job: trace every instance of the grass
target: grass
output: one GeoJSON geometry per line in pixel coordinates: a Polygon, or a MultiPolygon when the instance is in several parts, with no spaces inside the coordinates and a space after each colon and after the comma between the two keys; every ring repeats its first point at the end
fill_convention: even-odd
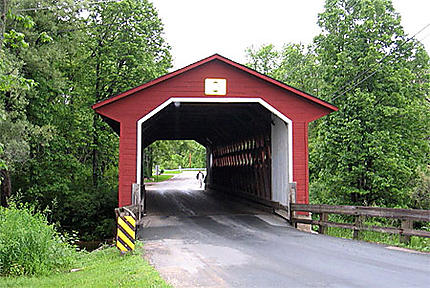
{"type": "MultiPolygon", "coordinates": [[[[370,242],[406,248],[415,250],[423,252],[430,252],[430,239],[421,237],[412,236],[409,244],[405,244],[401,243],[399,239],[399,235],[395,234],[383,233],[371,231],[360,231],[360,240],[370,242]]],[[[347,229],[328,227],[328,235],[332,236],[345,238],[352,239],[352,230],[347,229]]]]}
{"type": "Polygon", "coordinates": [[[183,172],[178,170],[173,170],[171,171],[164,171],[164,174],[180,174],[183,172]]]}
{"type": "Polygon", "coordinates": [[[160,182],[168,180],[174,176],[175,175],[161,174],[163,175],[154,176],[148,179],[145,179],[144,183],[151,182],[160,182]]]}
{"type": "Polygon", "coordinates": [[[142,258],[142,248],[138,247],[135,252],[122,256],[119,255],[119,251],[114,247],[110,247],[99,251],[95,251],[91,253],[82,253],[74,267],[83,269],[81,271],[60,273],[52,274],[47,276],[31,277],[0,277],[0,287],[84,287],[89,287],[93,288],[104,287],[171,287],[160,277],[158,273],[147,261],[142,258]]]}

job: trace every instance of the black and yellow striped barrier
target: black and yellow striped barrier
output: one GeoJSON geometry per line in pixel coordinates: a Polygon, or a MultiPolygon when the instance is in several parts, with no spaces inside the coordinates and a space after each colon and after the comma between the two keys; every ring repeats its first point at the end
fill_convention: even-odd
{"type": "Polygon", "coordinates": [[[117,230],[116,245],[121,252],[131,251],[135,249],[136,229],[136,219],[131,216],[121,216],[121,215],[117,217],[117,230]]]}

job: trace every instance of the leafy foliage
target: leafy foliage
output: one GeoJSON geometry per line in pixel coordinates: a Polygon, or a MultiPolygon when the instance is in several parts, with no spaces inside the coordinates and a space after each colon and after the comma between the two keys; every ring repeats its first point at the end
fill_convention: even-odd
{"type": "Polygon", "coordinates": [[[339,107],[339,111],[317,121],[310,126],[310,152],[311,200],[321,203],[416,207],[417,192],[412,193],[413,187],[417,185],[420,169],[428,164],[430,152],[430,123],[429,102],[430,64],[428,55],[420,43],[406,36],[400,24],[400,16],[394,10],[391,1],[383,0],[326,0],[325,11],[317,19],[323,32],[314,39],[313,45],[305,50],[301,45],[288,44],[279,53],[270,45],[262,47],[258,51],[248,50],[249,65],[280,80],[323,98],[339,107]]]}
{"type": "Polygon", "coordinates": [[[145,0],[128,0],[104,3],[42,0],[9,0],[7,6],[9,11],[0,52],[3,57],[0,66],[0,112],[2,106],[6,114],[0,122],[1,138],[5,150],[1,158],[8,164],[13,193],[24,201],[34,203],[42,210],[49,206],[52,211],[52,221],[60,223],[67,230],[76,229],[86,238],[109,238],[114,232],[114,209],[117,205],[118,135],[92,111],[91,104],[150,80],[167,72],[171,61],[169,49],[162,36],[163,27],[152,4],[145,0]],[[49,9],[32,9],[36,7],[53,7],[49,9]]]}
{"type": "MultiPolygon", "coordinates": [[[[6,170],[7,168],[6,162],[3,158],[4,149],[4,145],[1,141],[0,144],[0,170],[6,170]]],[[[5,118],[4,111],[3,112],[0,108],[0,120],[3,120],[5,118]]],[[[0,176],[0,186],[1,184],[3,179],[0,176]]]]}
{"type": "Polygon", "coordinates": [[[200,168],[206,167],[206,152],[205,147],[194,141],[188,140],[172,140],[170,141],[157,141],[151,144],[148,150],[152,151],[154,165],[159,165],[163,169],[176,169],[180,166],[183,168],[200,168]],[[191,167],[190,166],[190,153],[191,155],[191,167]]]}
{"type": "Polygon", "coordinates": [[[413,207],[420,209],[426,209],[430,210],[430,167],[427,167],[427,169],[420,169],[418,172],[418,178],[414,181],[413,185],[413,189],[411,192],[412,203],[413,207]]]}
{"type": "Polygon", "coordinates": [[[25,207],[18,208],[12,205],[8,208],[0,207],[0,275],[33,275],[48,274],[54,271],[60,271],[71,266],[76,257],[75,249],[65,241],[64,237],[58,233],[53,225],[48,224],[46,216],[38,212],[35,212],[33,208],[25,207]]]}
{"type": "Polygon", "coordinates": [[[305,47],[303,44],[294,44],[290,43],[283,46],[281,50],[277,51],[273,45],[264,45],[256,49],[252,47],[247,49],[248,66],[252,68],[299,89],[303,90],[314,95],[318,95],[322,84],[318,74],[318,63],[312,46],[305,47]]]}
{"type": "MultiPolygon", "coordinates": [[[[0,160],[0,169],[5,169],[7,168],[6,164],[4,160],[0,160]]],[[[0,143],[0,154],[1,156],[4,152],[2,151],[4,151],[3,144],[0,143]]],[[[3,179],[0,179],[0,183],[1,185],[1,180],[3,179]]]]}
{"type": "Polygon", "coordinates": [[[9,118],[11,116],[7,115],[0,121],[0,143],[3,143],[4,150],[1,156],[4,162],[10,167],[14,167],[17,165],[21,164],[27,160],[29,155],[29,145],[26,139],[28,128],[28,122],[24,120],[18,120],[14,121],[9,118]]]}
{"type": "Polygon", "coordinates": [[[428,79],[424,82],[417,81],[418,75],[424,75],[429,66],[429,58],[421,45],[413,40],[407,40],[400,24],[400,17],[394,10],[390,1],[326,1],[326,9],[319,17],[319,23],[324,32],[315,39],[316,50],[320,64],[320,74],[324,81],[323,96],[339,107],[339,111],[319,120],[316,136],[311,147],[312,170],[316,181],[320,182],[339,202],[363,205],[406,206],[410,204],[408,198],[411,181],[417,177],[416,172],[417,167],[425,165],[430,151],[429,143],[426,137],[429,133],[430,119],[424,97],[428,94],[428,79]]]}
{"type": "MultiPolygon", "coordinates": [[[[84,78],[83,95],[88,92],[92,97],[85,97],[88,106],[101,100],[146,82],[166,73],[171,64],[171,59],[169,48],[162,37],[162,25],[153,6],[149,2],[140,0],[128,0],[115,3],[109,3],[96,6],[90,11],[88,22],[91,27],[96,27],[88,31],[89,37],[85,37],[86,55],[80,65],[88,77],[84,78]]],[[[93,147],[92,151],[93,185],[98,186],[106,167],[113,164],[117,167],[118,139],[107,126],[98,116],[94,116],[91,134],[93,147]]]]}

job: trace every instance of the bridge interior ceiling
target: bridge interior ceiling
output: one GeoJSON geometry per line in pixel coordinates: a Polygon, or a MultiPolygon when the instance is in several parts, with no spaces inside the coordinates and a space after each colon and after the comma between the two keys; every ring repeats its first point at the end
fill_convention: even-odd
{"type": "Polygon", "coordinates": [[[258,103],[172,103],[142,124],[142,134],[143,148],[158,140],[194,140],[207,147],[215,147],[236,142],[240,140],[253,138],[254,136],[265,135],[270,131],[271,117],[271,112],[258,103]]]}

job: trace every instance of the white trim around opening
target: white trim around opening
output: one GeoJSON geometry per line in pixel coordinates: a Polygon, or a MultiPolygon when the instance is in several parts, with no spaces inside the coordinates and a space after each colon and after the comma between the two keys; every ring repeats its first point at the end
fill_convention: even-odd
{"type": "Polygon", "coordinates": [[[258,103],[287,123],[288,127],[288,152],[289,168],[288,175],[291,183],[293,180],[293,156],[292,149],[293,145],[292,132],[293,129],[292,124],[292,120],[287,117],[272,106],[260,98],[235,98],[229,97],[221,98],[191,97],[172,97],[167,100],[142,118],[138,120],[137,125],[137,170],[136,168],[137,183],[141,184],[141,172],[142,142],[142,123],[143,123],[158,113],[170,104],[175,102],[179,102],[214,103],[258,103]]]}

